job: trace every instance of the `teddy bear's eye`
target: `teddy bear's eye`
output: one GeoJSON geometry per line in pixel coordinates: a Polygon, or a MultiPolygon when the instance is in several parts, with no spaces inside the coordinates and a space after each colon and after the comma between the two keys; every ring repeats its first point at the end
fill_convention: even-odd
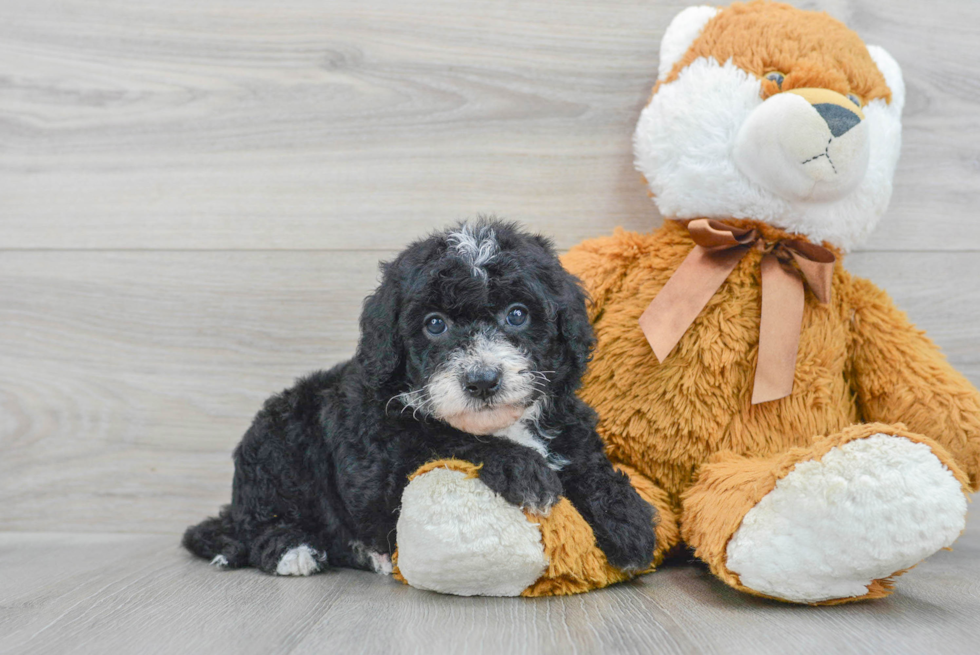
{"type": "Polygon", "coordinates": [[[863,106],[862,105],[861,98],[854,94],[847,94],[847,98],[852,102],[859,107],[863,106]]]}
{"type": "Polygon", "coordinates": [[[773,71],[765,74],[765,79],[776,83],[780,89],[786,76],[782,73],[777,71],[773,71]]]}

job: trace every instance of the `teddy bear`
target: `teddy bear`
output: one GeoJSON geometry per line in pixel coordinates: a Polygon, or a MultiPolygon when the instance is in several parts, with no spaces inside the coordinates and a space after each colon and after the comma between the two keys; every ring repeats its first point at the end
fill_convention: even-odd
{"type": "Polygon", "coordinates": [[[476,462],[433,461],[415,473],[403,496],[397,535],[397,576],[413,585],[446,593],[531,596],[577,593],[619,582],[659,566],[667,554],[689,548],[725,584],[750,594],[801,604],[835,604],[889,595],[896,576],[954,542],[965,526],[968,492],[980,488],[980,395],[872,282],[848,274],[843,255],[869,235],[887,208],[898,158],[905,88],[899,66],[883,48],[865,45],[857,34],[825,14],[761,0],[722,8],[693,6],[677,14],[662,38],[657,82],[633,134],[635,161],[665,222],[651,234],[617,232],[578,244],[562,260],[591,295],[590,315],[598,342],[580,396],[597,410],[607,454],[657,512],[654,566],[645,571],[619,571],[609,565],[575,507],[564,499],[545,517],[509,505],[480,483],[476,462]]]}

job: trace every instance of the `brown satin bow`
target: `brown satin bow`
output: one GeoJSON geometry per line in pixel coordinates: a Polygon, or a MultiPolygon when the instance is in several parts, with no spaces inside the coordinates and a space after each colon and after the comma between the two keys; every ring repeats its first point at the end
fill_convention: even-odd
{"type": "Polygon", "coordinates": [[[786,397],[792,392],[794,374],[804,307],[804,278],[821,304],[829,302],[835,256],[829,249],[803,241],[788,239],[767,243],[757,230],[734,227],[717,220],[697,219],[689,222],[687,227],[696,245],[644,312],[639,323],[658,360],[663,361],[747,252],[754,247],[766,252],[761,261],[762,283],[762,300],[758,360],[753,388],[752,405],[786,397]],[[794,260],[798,269],[790,265],[794,260]]]}

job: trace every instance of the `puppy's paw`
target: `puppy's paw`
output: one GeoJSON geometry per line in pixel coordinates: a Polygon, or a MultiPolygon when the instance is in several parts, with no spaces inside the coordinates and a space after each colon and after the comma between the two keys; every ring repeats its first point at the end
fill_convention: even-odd
{"type": "Polygon", "coordinates": [[[389,554],[373,550],[361,542],[355,541],[350,544],[357,562],[362,568],[372,570],[376,573],[384,575],[391,575],[393,571],[393,563],[389,554]]]}
{"type": "Polygon", "coordinates": [[[382,575],[391,575],[393,571],[393,565],[390,555],[381,553],[371,553],[371,564],[375,572],[382,575]]]}
{"type": "Polygon", "coordinates": [[[611,565],[621,570],[631,572],[646,570],[652,563],[656,546],[656,538],[652,527],[645,529],[640,526],[624,526],[618,534],[612,539],[607,540],[601,547],[611,565]]]}
{"type": "Polygon", "coordinates": [[[595,511],[593,528],[597,543],[611,565],[621,570],[632,572],[647,569],[652,563],[656,546],[655,524],[656,510],[651,506],[632,493],[621,500],[629,502],[607,505],[604,511],[595,511]]]}
{"type": "Polygon", "coordinates": [[[281,557],[276,568],[276,574],[283,576],[309,576],[319,571],[322,565],[326,565],[326,554],[315,550],[305,544],[287,550],[281,557]]]}
{"type": "Polygon", "coordinates": [[[485,463],[480,473],[480,480],[510,503],[518,506],[537,514],[546,516],[562,494],[562,485],[556,472],[549,467],[544,459],[535,453],[522,454],[506,454],[485,463]]]}

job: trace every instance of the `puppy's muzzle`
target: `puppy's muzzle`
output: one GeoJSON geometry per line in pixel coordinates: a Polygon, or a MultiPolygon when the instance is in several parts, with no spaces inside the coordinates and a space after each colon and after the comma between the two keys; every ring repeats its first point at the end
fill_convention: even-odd
{"type": "Polygon", "coordinates": [[[463,431],[473,434],[490,434],[514,424],[533,402],[538,383],[531,371],[531,362],[526,354],[506,339],[490,330],[474,332],[471,340],[446,357],[444,362],[433,372],[425,386],[426,406],[432,415],[463,431]]]}
{"type": "Polygon", "coordinates": [[[464,374],[462,382],[465,392],[471,397],[475,399],[485,401],[492,397],[501,388],[502,372],[499,368],[487,367],[480,367],[469,371],[464,374]]]}

